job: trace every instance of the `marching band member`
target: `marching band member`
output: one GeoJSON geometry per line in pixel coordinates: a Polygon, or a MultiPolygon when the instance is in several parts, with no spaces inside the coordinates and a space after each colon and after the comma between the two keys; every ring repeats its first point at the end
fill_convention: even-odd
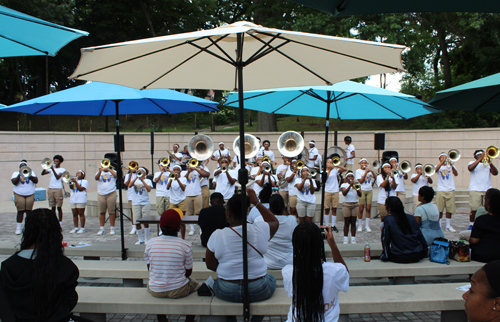
{"type": "Polygon", "coordinates": [[[344,142],[347,146],[345,150],[346,154],[346,167],[347,169],[352,171],[353,166],[354,162],[355,154],[355,148],[352,143],[352,139],[351,136],[345,136],[344,141],[344,142]]]}
{"type": "Polygon", "coordinates": [[[117,195],[116,194],[116,183],[117,173],[112,169],[108,168],[100,167],[98,171],[95,176],[95,180],[98,181],[98,201],[99,213],[100,229],[97,234],[100,235],[104,234],[105,221],[105,217],[106,211],[108,211],[110,220],[110,234],[113,235],[115,234],[115,221],[116,217],[115,212],[117,195]]]}
{"type": "Polygon", "coordinates": [[[176,143],[176,144],[173,145],[173,158],[172,156],[168,157],[170,158],[170,170],[172,170],[175,165],[181,165],[181,162],[183,158],[183,156],[181,152],[179,152],[180,145],[176,143]]]}
{"type": "Polygon", "coordinates": [[[62,174],[67,169],[61,168],[61,164],[65,161],[61,155],[55,155],[53,158],[53,164],[49,170],[43,170],[41,174],[42,176],[50,173],[51,177],[47,193],[49,205],[54,213],[56,212],[56,206],[61,228],[63,216],[62,207],[64,198],[63,187],[62,179],[61,178],[62,174]]]}
{"type": "MultiPolygon", "coordinates": [[[[151,207],[149,197],[149,193],[152,187],[152,181],[146,178],[148,171],[146,168],[142,167],[138,169],[141,170],[145,173],[141,177],[137,176],[129,183],[129,188],[133,188],[133,193],[132,204],[133,210],[136,216],[136,220],[143,217],[151,215],[150,214],[151,207]]],[[[140,223],[136,222],[136,228],[138,237],[138,241],[134,244],[143,244],[148,242],[149,236],[149,224],[144,224],[144,233],[140,223]]]]}
{"type": "MultiPolygon", "coordinates": [[[[290,168],[290,158],[285,156],[282,157],[283,161],[283,164],[279,165],[276,170],[276,177],[277,175],[279,181],[286,180],[286,173],[290,168]]],[[[279,193],[283,198],[285,204],[285,208],[288,208],[289,204],[289,192],[288,185],[285,186],[287,187],[281,188],[279,189],[279,193]]]]}
{"type": "Polygon", "coordinates": [[[153,180],[156,185],[156,207],[158,215],[161,216],[166,209],[167,211],[170,207],[170,192],[167,188],[167,184],[170,173],[167,167],[162,165],[159,160],[158,164],[160,171],[155,173],[153,180]]]}
{"type": "Polygon", "coordinates": [[[388,197],[392,196],[396,196],[395,190],[397,185],[395,180],[391,173],[392,172],[390,163],[383,163],[381,173],[377,177],[377,185],[379,188],[378,198],[377,200],[378,210],[380,215],[381,223],[383,223],[384,217],[388,214],[385,206],[385,202],[388,197]]]}
{"type": "Polygon", "coordinates": [[[296,172],[297,174],[296,163],[297,161],[294,157],[290,162],[290,167],[285,174],[286,180],[288,183],[288,194],[290,209],[290,214],[296,217],[297,218],[298,216],[296,207],[297,203],[297,199],[298,191],[295,186],[296,172]]]}
{"type": "MultiPolygon", "coordinates": [[[[169,178],[168,185],[167,183],[167,188],[170,192],[170,209],[180,209],[185,216],[186,213],[186,200],[185,202],[186,197],[185,192],[186,188],[187,180],[184,176],[181,176],[181,169],[180,165],[175,165],[172,170],[173,174],[176,175],[174,179],[169,178]]],[[[184,223],[181,226],[181,235],[182,239],[185,239],[185,232],[186,228],[184,223]]]]}
{"type": "Polygon", "coordinates": [[[345,182],[341,186],[341,190],[344,197],[343,200],[344,231],[344,239],[343,244],[348,244],[349,225],[351,228],[351,244],[355,244],[356,242],[355,238],[356,234],[356,219],[358,212],[359,202],[358,198],[362,196],[361,189],[356,191],[353,187],[355,183],[353,171],[348,170],[346,174],[345,182]]]}
{"type": "Polygon", "coordinates": [[[308,160],[306,164],[307,167],[312,168],[315,166],[315,161],[318,157],[319,156],[319,152],[317,148],[315,147],[316,145],[314,140],[311,140],[309,143],[308,158],[308,160]]]}
{"type": "Polygon", "coordinates": [[[420,162],[415,165],[415,174],[412,175],[410,179],[413,184],[413,192],[412,190],[413,198],[413,205],[414,211],[417,206],[418,206],[419,202],[418,200],[419,192],[420,188],[424,186],[428,186],[433,183],[432,177],[428,177],[423,174],[423,166],[420,162]]]}
{"type": "Polygon", "coordinates": [[[126,175],[125,176],[124,181],[124,185],[128,188],[127,191],[127,198],[130,210],[130,219],[132,223],[132,228],[129,234],[132,235],[136,234],[136,226],[134,223],[134,215],[132,202],[134,194],[134,192],[133,188],[129,187],[130,182],[137,177],[136,176],[137,169],[130,169],[126,175]]]}
{"type": "Polygon", "coordinates": [[[263,145],[261,143],[261,139],[260,137],[256,137],[259,143],[259,152],[262,152],[264,149],[263,145]]]}
{"type": "Polygon", "coordinates": [[[74,178],[69,182],[69,186],[71,190],[70,201],[73,217],[74,229],[71,230],[70,233],[85,233],[85,224],[86,220],[85,215],[85,210],[87,202],[87,191],[89,183],[85,178],[85,172],[82,170],[78,170],[76,174],[76,178],[74,178]],[[80,229],[77,222],[79,222],[78,217],[80,217],[80,229]]]}
{"type": "Polygon", "coordinates": [[[435,171],[438,177],[437,182],[436,204],[440,213],[439,217],[441,226],[441,220],[445,207],[446,209],[446,230],[452,232],[456,231],[451,225],[451,218],[456,209],[455,200],[455,191],[454,176],[458,176],[458,172],[454,165],[445,164],[447,160],[447,154],[443,152],[438,156],[440,163],[436,166],[435,171]]]}
{"type": "Polygon", "coordinates": [[[469,201],[471,209],[470,213],[468,230],[472,230],[473,225],[476,212],[479,207],[484,205],[484,197],[487,190],[491,188],[491,175],[496,176],[498,175],[498,170],[491,162],[485,165],[482,161],[486,153],[482,150],[476,150],[473,156],[475,160],[469,162],[468,169],[470,173],[469,196],[469,201]]]}
{"type": "MultiPolygon", "coordinates": [[[[402,202],[404,208],[406,205],[406,200],[405,185],[404,180],[408,180],[408,175],[409,174],[405,173],[402,174],[398,172],[398,175],[394,176],[397,185],[396,190],[396,195],[402,202]]],[[[394,170],[398,169],[399,163],[398,164],[398,159],[396,157],[392,157],[389,161],[393,170],[394,170]]]]}
{"type": "Polygon", "coordinates": [[[191,157],[188,150],[188,145],[185,145],[183,151],[180,153],[182,154],[181,167],[182,170],[185,171],[187,170],[187,163],[188,161],[191,157]]]}
{"type": "Polygon", "coordinates": [[[263,144],[264,150],[261,152],[265,155],[269,156],[271,163],[271,164],[276,165],[275,159],[273,151],[270,150],[270,141],[268,140],[264,140],[263,144]]]}
{"type": "Polygon", "coordinates": [[[33,209],[34,202],[35,186],[38,183],[38,179],[35,172],[32,170],[28,177],[23,176],[20,170],[23,167],[28,167],[28,164],[26,160],[22,160],[19,164],[19,171],[17,171],[12,174],[11,181],[14,186],[13,190],[14,196],[14,200],[17,210],[16,227],[15,234],[20,235],[21,233],[24,214],[29,215],[33,209]]]}
{"type": "Polygon", "coordinates": [[[332,210],[332,224],[331,226],[333,231],[338,232],[338,230],[335,226],[336,222],[337,210],[339,203],[339,186],[338,177],[339,173],[343,172],[347,170],[345,167],[339,165],[339,166],[334,167],[331,159],[327,159],[326,163],[327,177],[325,184],[325,195],[324,218],[324,225],[329,227],[330,207],[332,210]]]}
{"type": "MultiPolygon", "coordinates": [[[[210,207],[210,200],[209,181],[209,177],[205,177],[204,179],[201,179],[202,202],[202,209],[210,207]]],[[[201,168],[208,173],[209,173],[209,169],[204,165],[202,163],[201,168]]]]}
{"type": "Polygon", "coordinates": [[[237,180],[238,176],[238,170],[229,170],[228,165],[229,167],[229,161],[227,157],[223,156],[218,160],[219,164],[219,168],[215,169],[213,174],[214,176],[212,183],[215,187],[215,192],[222,193],[225,203],[234,195],[235,191],[235,184],[237,180]],[[223,172],[221,169],[222,167],[226,167],[226,171],[223,172]]]}
{"type": "Polygon", "coordinates": [[[251,176],[255,179],[257,176],[261,174],[261,168],[263,156],[262,155],[258,155],[255,157],[256,163],[257,165],[253,167],[252,168],[250,172],[250,176],[251,176]]]}
{"type": "Polygon", "coordinates": [[[298,190],[297,197],[297,211],[299,219],[299,223],[304,222],[304,220],[310,221],[314,218],[315,206],[316,198],[314,194],[316,187],[316,183],[310,175],[308,166],[301,169],[301,177],[295,180],[295,186],[298,190]]]}
{"type": "MultiPolygon", "coordinates": [[[[202,208],[202,197],[201,184],[200,182],[201,178],[207,178],[211,175],[199,166],[195,167],[192,167],[188,165],[187,170],[183,174],[187,181],[185,191],[186,199],[186,215],[198,215],[202,208]]],[[[190,230],[189,235],[194,235],[195,231],[194,224],[190,224],[190,230]]]]}
{"type": "Polygon", "coordinates": [[[221,157],[225,157],[229,159],[228,160],[231,158],[230,151],[224,147],[224,142],[220,142],[219,145],[219,150],[215,151],[214,152],[211,158],[212,161],[218,161],[221,157]]]}
{"type": "Polygon", "coordinates": [[[357,231],[359,232],[363,231],[362,226],[363,211],[366,207],[366,211],[365,230],[367,232],[371,232],[369,225],[371,214],[371,208],[373,192],[373,183],[375,182],[377,175],[373,170],[368,167],[368,162],[364,157],[359,161],[360,169],[357,169],[355,175],[355,179],[360,183],[361,187],[361,196],[359,199],[359,209],[357,217],[358,219],[358,226],[357,231]]]}
{"type": "Polygon", "coordinates": [[[264,167],[267,165],[271,167],[271,164],[267,162],[262,162],[260,169],[260,174],[256,176],[255,181],[253,185],[253,189],[258,197],[258,195],[259,195],[262,190],[263,186],[267,183],[271,184],[271,186],[276,186],[278,181],[277,177],[271,173],[271,171],[268,172],[264,171],[264,167]]]}

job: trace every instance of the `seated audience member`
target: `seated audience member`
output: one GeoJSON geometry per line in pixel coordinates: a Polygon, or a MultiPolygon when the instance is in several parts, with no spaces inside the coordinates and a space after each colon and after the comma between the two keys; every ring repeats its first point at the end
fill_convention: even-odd
{"type": "Polygon", "coordinates": [[[203,247],[206,247],[208,241],[211,235],[214,231],[218,229],[222,229],[230,226],[226,218],[224,204],[224,199],[222,193],[215,192],[210,196],[211,206],[207,208],[203,208],[200,212],[198,220],[198,224],[201,230],[201,243],[203,247]]]}
{"type": "Polygon", "coordinates": [[[339,291],[347,292],[349,288],[349,276],[347,267],[334,240],[330,227],[325,227],[325,233],[327,237],[327,241],[331,249],[334,261],[333,263],[323,262],[322,258],[323,240],[319,227],[314,223],[306,221],[299,224],[294,230],[292,239],[293,247],[293,265],[287,265],[282,270],[284,287],[288,295],[292,299],[287,321],[330,322],[338,321],[340,312],[338,295],[339,291]]]}
{"type": "MultiPolygon", "coordinates": [[[[280,269],[289,264],[293,264],[293,258],[292,235],[297,223],[296,218],[290,215],[286,211],[284,200],[282,196],[278,194],[273,194],[269,200],[269,209],[275,216],[278,219],[279,227],[273,238],[269,241],[267,253],[264,256],[268,269],[280,269]]],[[[263,216],[259,216],[255,219],[255,223],[263,220],[263,216]]]]}
{"type": "MultiPolygon", "coordinates": [[[[165,298],[180,298],[185,297],[199,289],[200,285],[197,281],[190,276],[193,268],[192,247],[189,242],[177,237],[177,234],[180,229],[182,211],[177,209],[168,209],[161,215],[159,224],[162,231],[162,235],[151,239],[146,245],[144,256],[150,275],[147,289],[154,297],[165,298]]],[[[166,315],[158,315],[158,321],[168,321],[166,315]]],[[[185,320],[190,322],[194,321],[194,315],[187,315],[185,320]]]]}
{"type": "MultiPolygon", "coordinates": [[[[64,256],[63,237],[60,225],[54,212],[48,209],[36,209],[27,215],[20,248],[21,250],[2,262],[0,273],[0,290],[3,290],[7,304],[11,310],[4,304],[0,306],[0,317],[4,322],[9,320],[3,315],[11,311],[15,317],[15,321],[70,321],[73,317],[71,312],[76,305],[78,300],[76,289],[79,272],[77,266],[68,258],[64,256]]],[[[79,316],[74,318],[75,322],[80,320],[79,316]]]]}
{"type": "MultiPolygon", "coordinates": [[[[265,207],[269,209],[269,201],[272,194],[272,187],[270,184],[266,184],[262,190],[260,192],[258,196],[260,201],[264,206],[265,207]]],[[[249,213],[247,218],[247,222],[252,223],[254,223],[255,219],[261,215],[257,207],[252,207],[249,213]]]]}
{"type": "Polygon", "coordinates": [[[387,261],[387,260],[398,263],[410,263],[417,262],[421,259],[427,256],[428,247],[417,222],[413,216],[406,214],[401,200],[397,197],[388,197],[385,203],[386,211],[392,215],[385,216],[382,225],[382,243],[383,251],[380,257],[381,260],[387,261]]]}
{"type": "MultiPolygon", "coordinates": [[[[488,212],[485,207],[487,202],[487,194],[486,192],[484,202],[485,206],[480,206],[477,210],[475,214],[475,219],[474,221],[479,217],[483,215],[487,215],[489,213],[488,212]]],[[[457,239],[462,240],[469,241],[471,233],[471,229],[464,230],[459,232],[459,238],[457,239]]]]}
{"type": "Polygon", "coordinates": [[[474,223],[469,240],[472,249],[471,258],[473,260],[483,262],[489,262],[500,259],[500,190],[491,188],[486,192],[488,203],[485,202],[485,207],[488,211],[488,215],[484,215],[477,218],[474,223]]]}
{"type": "Polygon", "coordinates": [[[483,322],[500,321],[500,260],[490,262],[485,265],[474,274],[471,279],[471,287],[469,291],[465,292],[462,296],[465,301],[465,311],[470,322],[483,322]]]}
{"type": "Polygon", "coordinates": [[[434,239],[438,237],[445,237],[444,233],[439,223],[439,211],[436,205],[431,202],[433,198],[435,193],[432,187],[426,186],[422,186],[418,192],[418,205],[415,209],[414,216],[427,243],[427,245],[431,245],[434,239]]]}
{"type": "MultiPolygon", "coordinates": [[[[242,221],[246,219],[246,211],[242,213],[241,195],[235,194],[228,202],[226,208],[226,215],[230,226],[221,230],[216,230],[211,236],[207,244],[206,257],[206,268],[217,272],[218,276],[213,285],[213,291],[218,298],[232,302],[243,303],[243,295],[242,221]]],[[[279,223],[277,219],[258,199],[254,190],[247,188],[246,209],[250,202],[254,203],[265,221],[247,225],[247,246],[246,250],[248,254],[248,293],[250,302],[262,301],[271,297],[276,289],[276,280],[274,276],[268,273],[264,257],[268,247],[268,242],[275,234],[278,229],[279,223]]],[[[263,316],[253,316],[252,321],[262,321],[263,316]]],[[[228,317],[227,321],[236,321],[236,317],[228,317]]]]}

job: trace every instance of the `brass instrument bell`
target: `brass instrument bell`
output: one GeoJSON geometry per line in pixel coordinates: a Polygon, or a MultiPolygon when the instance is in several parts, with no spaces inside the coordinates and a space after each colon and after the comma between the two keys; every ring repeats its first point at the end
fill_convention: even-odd
{"type": "Polygon", "coordinates": [[[45,158],[41,161],[41,165],[43,169],[47,170],[51,168],[52,167],[52,163],[53,163],[51,159],[49,158],[45,158]]]}

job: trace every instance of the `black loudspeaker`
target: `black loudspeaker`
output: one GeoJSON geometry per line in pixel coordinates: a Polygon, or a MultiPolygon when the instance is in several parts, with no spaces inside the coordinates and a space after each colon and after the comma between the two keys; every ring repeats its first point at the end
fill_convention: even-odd
{"type": "Polygon", "coordinates": [[[377,150],[384,150],[385,148],[385,133],[374,133],[374,149],[377,150]]]}
{"type": "Polygon", "coordinates": [[[398,152],[396,151],[384,151],[382,155],[382,164],[385,163],[389,163],[389,160],[394,157],[398,160],[399,163],[399,159],[398,152]]]}
{"type": "Polygon", "coordinates": [[[118,135],[116,133],[114,136],[114,144],[115,152],[124,152],[124,135],[120,134],[118,139],[118,135]]]}

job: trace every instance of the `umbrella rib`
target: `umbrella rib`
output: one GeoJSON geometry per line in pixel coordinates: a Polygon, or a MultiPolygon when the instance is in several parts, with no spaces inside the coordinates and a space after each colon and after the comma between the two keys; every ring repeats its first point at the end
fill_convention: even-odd
{"type": "Polygon", "coordinates": [[[106,105],[108,101],[106,100],[105,100],[103,105],[99,114],[99,116],[102,116],[105,109],[106,105]]]}
{"type": "Polygon", "coordinates": [[[360,93],[359,95],[374,103],[378,105],[384,109],[396,115],[402,119],[406,119],[406,118],[395,112],[391,110],[379,103],[366,96],[365,94],[360,93]]]}
{"type": "Polygon", "coordinates": [[[472,111],[475,112],[476,112],[482,107],[488,103],[492,100],[496,98],[496,97],[500,95],[500,92],[497,93],[487,100],[481,104],[476,108],[472,111]]]}
{"type": "Polygon", "coordinates": [[[57,102],[54,103],[46,107],[41,109],[34,113],[32,114],[34,115],[38,115],[39,113],[44,111],[48,109],[57,104],[59,103],[57,102]]]}
{"type": "Polygon", "coordinates": [[[259,49],[247,59],[247,63],[250,62],[254,62],[252,61],[257,60],[273,50],[271,46],[271,48],[267,48],[265,47],[270,47],[269,44],[275,40],[280,34],[277,34],[272,37],[269,41],[265,42],[261,40],[261,39],[250,33],[251,34],[247,34],[257,40],[261,41],[264,45],[259,49]]]}
{"type": "Polygon", "coordinates": [[[287,105],[298,99],[302,96],[306,94],[306,92],[302,92],[301,94],[295,97],[291,100],[287,102],[275,110],[270,113],[274,113],[273,114],[275,113],[286,106],[287,105]]]}
{"type": "Polygon", "coordinates": [[[310,89],[304,92],[304,93],[314,98],[322,101],[326,103],[327,101],[312,89],[310,89]]]}
{"type": "Polygon", "coordinates": [[[154,100],[150,98],[146,99],[148,100],[155,105],[160,109],[166,113],[167,115],[170,114],[169,112],[164,109],[164,108],[159,105],[154,101],[152,101],[154,100]]]}
{"type": "MultiPolygon", "coordinates": [[[[215,41],[210,37],[208,37],[209,41],[211,41],[214,46],[215,46],[227,57],[230,62],[234,65],[235,61],[231,56],[218,45],[218,42],[224,37],[222,37],[216,41],[215,41]]],[[[218,55],[215,56],[218,57],[218,55]]]]}
{"type": "MultiPolygon", "coordinates": [[[[269,91],[271,92],[260,93],[256,95],[245,98],[243,99],[246,100],[247,100],[255,98],[266,95],[275,93],[275,91],[269,91]]],[[[236,101],[226,102],[225,105],[228,105],[233,104],[238,102],[238,98],[236,101]]]]}
{"type": "MultiPolygon", "coordinates": [[[[70,28],[51,23],[43,21],[39,21],[26,18],[15,15],[12,15],[5,12],[0,12],[0,15],[2,15],[17,19],[26,21],[32,23],[38,24],[46,26],[53,28],[62,30],[74,33],[80,33],[70,28]]],[[[39,18],[33,17],[34,18],[38,19],[39,18]]]]}
{"type": "Polygon", "coordinates": [[[0,37],[8,40],[12,42],[14,42],[22,46],[27,47],[34,50],[42,53],[46,55],[51,55],[46,51],[41,50],[29,45],[23,43],[11,38],[4,35],[0,35],[0,37]]]}
{"type": "MultiPolygon", "coordinates": [[[[212,43],[212,44],[206,47],[203,47],[189,41],[187,43],[199,49],[201,53],[202,52],[205,52],[214,56],[217,58],[230,64],[233,65],[235,64],[235,61],[230,57],[227,59],[211,51],[207,50],[207,48],[213,45],[214,45],[218,48],[227,56],[228,56],[226,52],[221,49],[220,47],[215,44],[217,43],[212,43]]],[[[194,55],[198,55],[200,53],[198,53],[194,55]]]]}

